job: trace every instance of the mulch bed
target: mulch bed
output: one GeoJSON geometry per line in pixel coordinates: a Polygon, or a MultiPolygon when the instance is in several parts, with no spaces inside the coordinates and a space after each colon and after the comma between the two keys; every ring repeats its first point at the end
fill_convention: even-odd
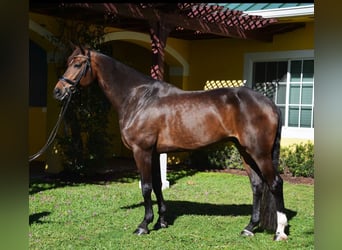
{"type": "MultiPolygon", "coordinates": [[[[108,161],[107,171],[98,171],[97,176],[93,176],[93,178],[97,179],[105,178],[103,179],[109,180],[117,178],[123,175],[132,174],[136,174],[137,170],[134,161],[131,159],[120,158],[112,160],[108,161]]],[[[285,173],[280,175],[286,183],[287,182],[294,184],[301,184],[314,185],[314,178],[304,177],[294,177],[289,173],[285,173]]],[[[31,162],[30,165],[30,178],[39,177],[46,177],[46,174],[44,172],[44,162],[31,162]]],[[[201,171],[224,172],[234,174],[243,175],[247,175],[244,170],[234,169],[223,169],[225,170],[219,169],[214,170],[212,169],[197,169],[201,171]]],[[[168,166],[168,170],[175,170],[183,168],[189,168],[184,166],[168,166]]]]}
{"type": "MultiPolygon", "coordinates": [[[[282,177],[284,181],[294,184],[303,184],[314,185],[314,178],[306,177],[295,177],[293,176],[289,173],[285,174],[281,174],[281,178],[282,177]]],[[[217,170],[215,171],[225,172],[233,174],[243,175],[247,175],[245,171],[244,170],[234,169],[228,169],[224,170],[217,170]]]]}

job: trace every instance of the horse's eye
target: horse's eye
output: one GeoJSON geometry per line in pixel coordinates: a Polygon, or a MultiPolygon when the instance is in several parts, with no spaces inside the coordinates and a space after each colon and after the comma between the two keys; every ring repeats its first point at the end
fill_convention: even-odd
{"type": "Polygon", "coordinates": [[[80,68],[82,64],[78,63],[77,63],[75,64],[74,65],[75,68],[80,68]]]}

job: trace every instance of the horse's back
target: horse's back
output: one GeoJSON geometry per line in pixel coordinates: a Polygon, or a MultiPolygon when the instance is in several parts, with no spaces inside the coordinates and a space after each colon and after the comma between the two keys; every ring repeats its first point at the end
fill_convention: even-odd
{"type": "Polygon", "coordinates": [[[127,138],[128,144],[142,144],[147,147],[151,144],[156,144],[160,151],[184,150],[193,149],[211,144],[230,137],[234,137],[239,139],[243,142],[252,139],[257,140],[257,134],[266,130],[271,132],[272,128],[268,129],[271,123],[275,122],[277,118],[272,118],[274,108],[271,101],[262,95],[246,87],[217,89],[208,91],[184,91],[167,84],[159,84],[156,82],[144,96],[149,98],[145,101],[140,100],[143,104],[135,114],[122,132],[127,138]],[[139,142],[135,141],[139,138],[139,142]]]}

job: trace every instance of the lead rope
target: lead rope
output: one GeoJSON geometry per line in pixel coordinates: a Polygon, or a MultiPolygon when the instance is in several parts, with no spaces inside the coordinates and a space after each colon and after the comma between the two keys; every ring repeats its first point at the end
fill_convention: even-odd
{"type": "Polygon", "coordinates": [[[52,143],[54,140],[56,136],[60,125],[66,111],[71,99],[72,95],[72,94],[70,91],[69,94],[68,99],[64,102],[59,114],[58,119],[55,126],[54,127],[51,132],[45,145],[36,153],[30,156],[29,157],[29,162],[30,162],[37,158],[45,152],[52,143]]]}

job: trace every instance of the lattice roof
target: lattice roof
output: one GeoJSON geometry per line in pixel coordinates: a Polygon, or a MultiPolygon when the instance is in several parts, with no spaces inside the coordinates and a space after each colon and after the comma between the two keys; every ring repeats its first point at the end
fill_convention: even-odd
{"type": "Polygon", "coordinates": [[[65,3],[61,4],[53,3],[30,3],[30,11],[53,16],[81,20],[96,24],[106,25],[133,31],[148,33],[151,22],[162,21],[170,30],[169,37],[191,40],[198,39],[204,39],[226,37],[242,39],[251,39],[267,41],[271,41],[274,34],[285,32],[303,26],[295,23],[287,24],[278,24],[276,19],[263,18],[262,16],[249,15],[240,10],[232,10],[224,6],[218,4],[198,3],[65,3]]]}

